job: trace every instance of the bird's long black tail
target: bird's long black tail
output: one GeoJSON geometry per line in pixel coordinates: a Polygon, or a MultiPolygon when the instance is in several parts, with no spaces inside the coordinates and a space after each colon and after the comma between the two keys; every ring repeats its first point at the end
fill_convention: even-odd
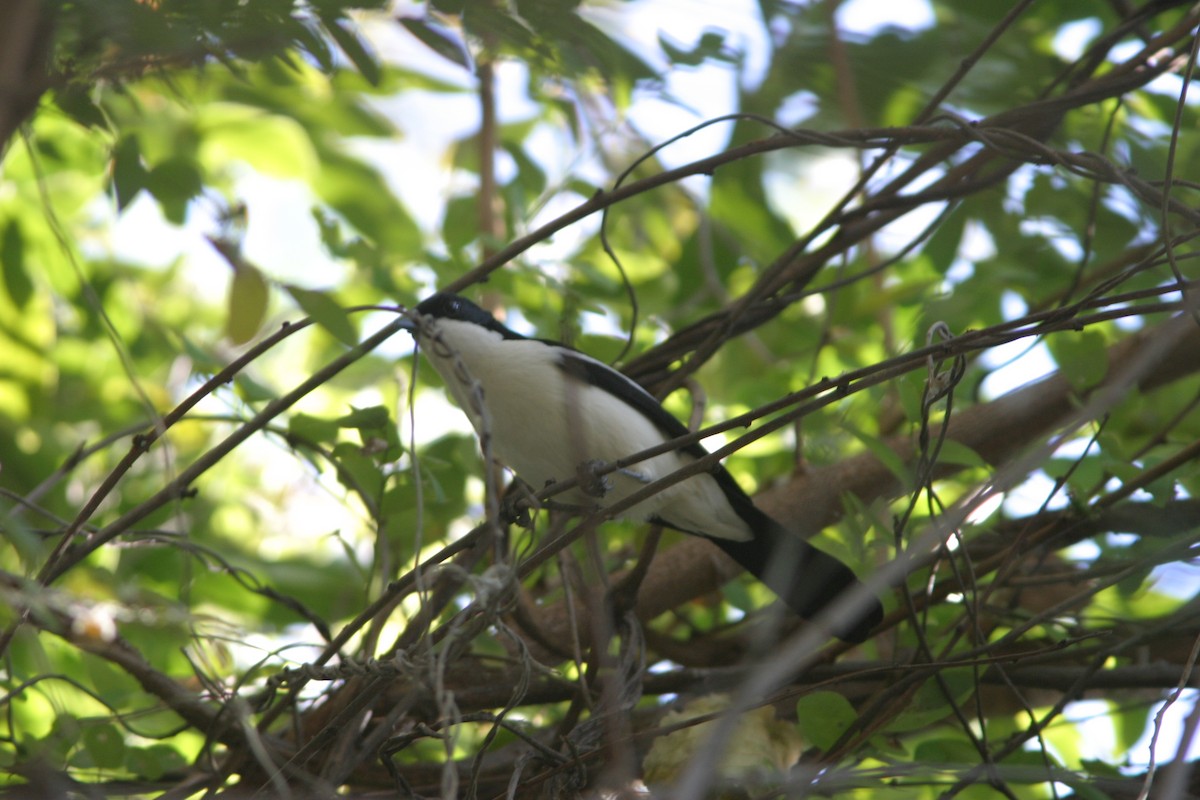
{"type": "MultiPolygon", "coordinates": [[[[839,560],[812,546],[759,511],[754,540],[741,542],[719,539],[712,540],[748,571],[770,588],[794,611],[805,618],[812,618],[846,592],[861,585],[854,573],[839,560]]],[[[866,640],[871,630],[881,622],[883,614],[880,602],[874,599],[871,606],[855,616],[836,619],[832,625],[833,633],[841,639],[857,643],[866,640]]]]}

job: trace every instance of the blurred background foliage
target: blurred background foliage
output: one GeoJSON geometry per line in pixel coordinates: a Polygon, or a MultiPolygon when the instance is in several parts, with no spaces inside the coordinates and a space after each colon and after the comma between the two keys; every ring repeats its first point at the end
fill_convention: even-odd
{"type": "MultiPolygon", "coordinates": [[[[746,791],[886,796],[1120,797],[1146,775],[1151,712],[1194,666],[1197,508],[1200,383],[1191,338],[1162,326],[1194,293],[1198,105],[1188,96],[1198,12],[1177,2],[745,2],[735,6],[694,0],[376,3],[335,0],[13,0],[1,12],[5,58],[0,60],[0,559],[4,650],[0,769],[14,791],[194,796],[235,786],[320,794],[394,787],[427,795],[478,792],[557,795],[715,773],[746,791]],[[474,552],[409,594],[413,568],[483,520],[485,483],[475,440],[403,336],[383,337],[401,305],[442,287],[462,288],[521,331],[564,340],[641,378],[681,418],[714,425],[855,369],[868,379],[726,460],[747,491],[823,492],[824,506],[794,521],[868,576],[958,508],[970,516],[940,564],[921,564],[886,595],[887,629],[840,663],[835,645],[796,683],[771,687],[776,713],[745,714],[732,739],[775,744],[728,748],[725,761],[696,764],[703,724],[733,700],[710,691],[740,687],[773,597],[746,577],[649,615],[638,635],[621,626],[559,642],[494,597],[498,554],[474,552]],[[1059,417],[1002,417],[993,401],[1052,370],[1064,379],[1059,417]],[[332,672],[289,694],[281,669],[397,656],[400,666],[438,658],[438,671],[332,672]],[[971,430],[941,445],[938,475],[910,456],[923,425],[978,409],[971,430]],[[947,330],[954,405],[926,403],[930,373],[918,350],[947,330]],[[1129,362],[1143,375],[1096,410],[1087,393],[1129,362]],[[1027,459],[1081,406],[1093,413],[1035,459],[1027,459]],[[1176,335],[1171,373],[1138,348],[1176,335]],[[338,366],[300,398],[287,395],[330,364],[338,366]],[[972,500],[993,479],[1003,504],[972,500]]],[[[579,586],[633,564],[645,534],[640,526],[612,522],[592,548],[579,544],[526,577],[524,604],[551,612],[579,586]]],[[[539,515],[536,532],[508,529],[495,550],[523,558],[560,527],[539,515]]],[[[669,533],[661,548],[680,553],[692,545],[669,533]]],[[[1183,748],[1167,779],[1185,780],[1183,748]]]]}

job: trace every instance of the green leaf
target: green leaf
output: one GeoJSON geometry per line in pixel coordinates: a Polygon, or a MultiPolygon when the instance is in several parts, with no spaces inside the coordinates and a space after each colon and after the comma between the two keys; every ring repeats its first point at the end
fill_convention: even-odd
{"type": "Polygon", "coordinates": [[[100,129],[107,129],[108,121],[104,113],[91,97],[92,87],[76,84],[71,84],[58,90],[53,98],[57,106],[71,118],[83,126],[100,129]]]}
{"type": "Polygon", "coordinates": [[[288,433],[302,440],[315,443],[331,443],[336,442],[340,428],[336,422],[306,414],[299,413],[288,419],[288,433]]]}
{"type": "Polygon", "coordinates": [[[99,657],[85,657],[84,662],[84,674],[91,685],[109,704],[117,706],[142,697],[144,691],[133,677],[99,657]]]}
{"type": "Polygon", "coordinates": [[[430,20],[402,16],[399,21],[408,32],[432,50],[448,60],[468,70],[473,69],[469,51],[464,41],[455,31],[430,20]]]}
{"type": "Polygon", "coordinates": [[[1083,780],[1068,777],[1062,781],[1074,791],[1073,797],[1077,797],[1081,800],[1112,800],[1112,796],[1095,787],[1087,780],[1083,780]]]}
{"type": "Polygon", "coordinates": [[[363,76],[367,80],[373,85],[378,85],[381,76],[379,64],[374,55],[367,50],[362,40],[357,33],[349,28],[346,20],[327,18],[322,20],[323,25],[330,35],[363,76]]]}
{"type": "Polygon", "coordinates": [[[378,172],[359,161],[334,151],[326,150],[321,152],[320,171],[313,185],[320,196],[349,223],[380,245],[395,253],[411,253],[420,249],[424,241],[421,232],[404,207],[398,202],[378,172]]]}
{"type": "Polygon", "coordinates": [[[949,268],[958,254],[960,244],[963,236],[968,215],[960,208],[950,212],[930,238],[923,250],[924,254],[929,257],[937,273],[945,273],[949,268]]]}
{"type": "Polygon", "coordinates": [[[447,247],[456,252],[460,252],[469,244],[478,238],[478,199],[473,195],[461,195],[450,199],[445,205],[442,227],[442,237],[447,247]]]}
{"type": "Polygon", "coordinates": [[[186,218],[187,205],[195,197],[199,195],[203,187],[203,182],[198,164],[191,158],[184,156],[173,156],[155,166],[146,175],[145,186],[160,204],[166,218],[177,225],[182,225],[186,218]]]}
{"type": "Polygon", "coordinates": [[[166,773],[181,769],[187,765],[187,761],[179,751],[167,744],[158,744],[143,748],[130,748],[126,758],[126,765],[131,772],[141,778],[151,781],[156,780],[166,773]]]}
{"type": "Polygon", "coordinates": [[[964,739],[939,738],[921,742],[916,748],[912,757],[915,762],[925,764],[976,763],[979,759],[979,751],[964,739]]]}
{"type": "Polygon", "coordinates": [[[827,751],[858,718],[857,712],[843,695],[828,691],[818,691],[800,698],[796,703],[797,724],[804,740],[823,751],[827,751]]]}
{"type": "Polygon", "coordinates": [[[390,415],[387,408],[383,406],[373,406],[365,408],[356,408],[350,413],[335,421],[337,425],[343,428],[364,429],[380,429],[386,427],[390,421],[390,415]]]}
{"type": "Polygon", "coordinates": [[[312,317],[314,321],[341,342],[349,347],[358,343],[358,335],[345,310],[327,294],[321,291],[306,289],[288,284],[284,287],[305,313],[312,317]]]}
{"type": "Polygon", "coordinates": [[[525,194],[531,198],[537,198],[545,191],[547,182],[546,174],[537,161],[528,154],[522,145],[527,132],[522,131],[520,140],[515,142],[503,141],[502,146],[507,153],[512,157],[516,165],[517,179],[510,186],[520,186],[525,190],[525,194]]]}
{"type": "Polygon", "coordinates": [[[147,188],[148,174],[143,163],[137,136],[131,135],[122,138],[114,149],[112,167],[112,180],[117,200],[118,210],[124,210],[133,200],[142,189],[147,188]]]}
{"type": "Polygon", "coordinates": [[[385,479],[375,461],[363,454],[361,448],[347,442],[341,442],[333,449],[338,469],[338,479],[343,485],[352,490],[361,492],[368,501],[376,502],[381,497],[385,479]]]}
{"type": "Polygon", "coordinates": [[[240,397],[251,403],[267,402],[276,398],[278,393],[267,385],[243,373],[235,377],[234,384],[240,397]]]}
{"type": "MultiPolygon", "coordinates": [[[[1044,769],[1048,763],[1053,767],[1062,767],[1063,763],[1051,742],[1051,747],[1033,750],[1015,750],[1003,758],[1001,763],[1010,766],[1025,766],[1035,768],[1044,769]]],[[[1050,726],[1050,729],[1060,731],[1069,730],[1072,737],[1079,739],[1077,726],[1050,726]]]]}
{"type": "MultiPolygon", "coordinates": [[[[1096,759],[1081,759],[1081,767],[1085,769],[1090,775],[1118,779],[1124,775],[1120,767],[1110,762],[1096,759]]],[[[1150,711],[1149,707],[1144,707],[1143,710],[1150,711]]]]}
{"type": "Polygon", "coordinates": [[[704,32],[691,50],[687,50],[675,44],[667,36],[660,32],[658,36],[659,45],[673,63],[686,66],[698,66],[710,59],[729,63],[737,60],[725,46],[725,33],[710,30],[704,32]]]}
{"type": "Polygon", "coordinates": [[[1048,338],[1049,349],[1061,371],[1075,389],[1082,391],[1092,389],[1102,381],[1107,372],[1108,361],[1105,337],[1100,332],[1092,330],[1063,332],[1048,338]]]}
{"type": "Polygon", "coordinates": [[[6,290],[13,303],[18,309],[22,309],[27,305],[33,294],[33,284],[27,272],[25,260],[26,244],[19,220],[13,218],[4,229],[0,244],[0,267],[3,271],[3,278],[6,290]]]}
{"type": "Polygon", "coordinates": [[[912,482],[912,473],[908,466],[903,460],[886,442],[879,438],[866,433],[847,423],[843,423],[843,428],[865,445],[868,450],[899,480],[902,486],[909,486],[912,482]]]}
{"type": "Polygon", "coordinates": [[[321,32],[320,27],[314,24],[297,26],[294,35],[298,44],[306,52],[315,60],[322,70],[333,73],[334,67],[332,53],[327,39],[321,32]]]}
{"type": "Polygon", "coordinates": [[[938,456],[939,463],[954,464],[969,467],[982,468],[986,469],[989,465],[980,455],[967,445],[947,438],[943,441],[938,456]]]}
{"type": "Polygon", "coordinates": [[[358,430],[365,452],[372,453],[380,463],[389,463],[400,457],[403,451],[400,441],[398,428],[392,420],[388,409],[381,405],[360,409],[355,409],[349,414],[336,421],[339,426],[358,430]]]}
{"type": "Polygon", "coordinates": [[[906,710],[887,724],[886,729],[888,733],[904,733],[920,730],[940,721],[952,713],[950,702],[960,705],[973,692],[975,686],[972,671],[968,669],[952,669],[942,672],[942,681],[949,692],[949,699],[937,680],[931,679],[920,686],[906,710]]]}
{"type": "Polygon", "coordinates": [[[100,725],[90,725],[84,728],[82,738],[83,745],[90,756],[94,766],[101,768],[114,768],[122,765],[125,753],[125,743],[121,730],[114,725],[104,724],[100,725]]]}
{"type": "Polygon", "coordinates": [[[265,278],[260,271],[249,265],[240,265],[235,270],[228,297],[228,314],[225,333],[234,344],[243,344],[251,340],[259,330],[266,315],[269,296],[269,288],[265,278]]]}
{"type": "Polygon", "coordinates": [[[307,179],[314,175],[319,167],[317,154],[308,132],[296,119],[280,114],[264,114],[261,110],[227,104],[207,111],[198,124],[203,140],[200,150],[200,160],[209,170],[218,171],[234,160],[243,160],[262,173],[276,177],[307,179]]]}

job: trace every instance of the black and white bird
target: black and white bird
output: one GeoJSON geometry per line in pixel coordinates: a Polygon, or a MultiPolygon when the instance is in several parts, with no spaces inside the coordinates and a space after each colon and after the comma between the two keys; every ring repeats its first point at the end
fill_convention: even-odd
{"type": "MultiPolygon", "coordinates": [[[[641,386],[605,364],[562,344],[519,335],[464,297],[440,292],[419,303],[413,332],[420,347],[482,439],[488,437],[492,457],[511,469],[536,491],[554,481],[585,475],[587,465],[607,464],[687,434],[689,430],[641,386]]],[[[627,510],[623,515],[710,539],[777,594],[798,614],[809,619],[858,583],[854,573],[840,561],[807,543],[757,508],[720,463],[710,470],[677,482],[627,510]]],[[[651,483],[708,454],[700,444],[694,443],[611,472],[601,479],[602,490],[575,488],[556,497],[563,502],[594,507],[614,504],[651,483]]],[[[847,641],[862,642],[882,618],[882,607],[876,601],[858,616],[833,622],[833,633],[847,641]]]]}

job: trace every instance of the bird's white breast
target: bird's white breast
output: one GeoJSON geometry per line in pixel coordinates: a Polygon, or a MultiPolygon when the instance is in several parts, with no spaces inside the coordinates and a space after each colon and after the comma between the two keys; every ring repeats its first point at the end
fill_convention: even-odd
{"type": "MultiPolygon", "coordinates": [[[[492,457],[509,467],[536,490],[553,481],[574,477],[580,465],[592,461],[611,462],[664,442],[665,436],[645,415],[615,396],[564,371],[559,359],[561,349],[533,339],[505,339],[498,333],[468,322],[445,319],[435,322],[435,337],[421,336],[423,350],[473,424],[481,439],[489,439],[492,457]],[[478,412],[479,399],[486,405],[486,416],[478,412]],[[482,398],[475,394],[474,382],[482,392],[482,398]]],[[[719,538],[747,540],[752,534],[745,522],[736,515],[711,475],[702,474],[677,483],[624,513],[638,519],[661,517],[675,527],[719,538]]],[[[672,452],[653,457],[607,477],[611,485],[603,498],[590,497],[576,489],[557,498],[580,505],[612,504],[693,460],[690,455],[672,452]]]]}

